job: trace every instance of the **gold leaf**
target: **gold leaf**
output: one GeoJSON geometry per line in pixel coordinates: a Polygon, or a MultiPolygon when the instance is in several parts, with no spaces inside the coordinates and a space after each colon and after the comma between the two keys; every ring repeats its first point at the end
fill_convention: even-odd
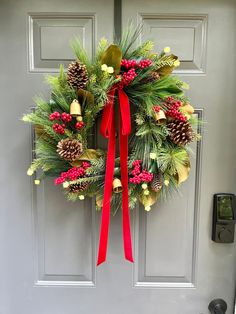
{"type": "Polygon", "coordinates": [[[98,209],[102,208],[103,202],[103,196],[99,194],[97,194],[96,197],[96,205],[98,209]]]}
{"type": "Polygon", "coordinates": [[[152,191],[150,191],[149,195],[147,195],[141,194],[139,198],[140,202],[145,206],[143,207],[148,207],[153,205],[156,202],[160,195],[160,191],[156,192],[152,191]]]}
{"type": "Polygon", "coordinates": [[[194,113],[194,107],[188,103],[185,104],[180,108],[181,112],[185,113],[190,114],[190,115],[194,113]]]}
{"type": "Polygon", "coordinates": [[[35,124],[34,127],[35,133],[37,137],[40,137],[45,134],[45,130],[44,130],[43,126],[35,124]]]}
{"type": "Polygon", "coordinates": [[[162,58],[161,62],[160,62],[162,66],[156,70],[161,76],[163,76],[171,74],[175,67],[174,63],[177,59],[178,61],[178,57],[172,54],[167,56],[166,56],[162,58]]]}
{"type": "Polygon", "coordinates": [[[70,164],[73,166],[81,166],[82,162],[84,161],[88,161],[95,160],[99,158],[104,154],[102,150],[88,149],[86,150],[85,150],[83,154],[79,156],[79,158],[75,161],[70,164]]]}
{"type": "Polygon", "coordinates": [[[187,162],[185,163],[187,164],[178,165],[176,176],[176,181],[177,179],[178,185],[179,185],[188,179],[188,178],[190,171],[191,167],[190,166],[190,161],[189,161],[187,162]]]}
{"type": "Polygon", "coordinates": [[[101,64],[105,64],[109,67],[113,67],[114,69],[114,73],[117,74],[120,72],[120,66],[122,57],[122,53],[120,49],[117,45],[110,45],[105,51],[102,55],[100,60],[101,64]]]}
{"type": "Polygon", "coordinates": [[[90,92],[82,89],[78,89],[78,97],[79,103],[83,105],[85,103],[89,105],[93,105],[94,103],[94,95],[90,92]]]}

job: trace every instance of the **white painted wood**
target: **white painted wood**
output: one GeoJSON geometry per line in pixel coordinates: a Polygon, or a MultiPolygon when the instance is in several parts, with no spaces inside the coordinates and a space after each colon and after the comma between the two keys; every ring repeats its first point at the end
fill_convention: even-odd
{"type": "Polygon", "coordinates": [[[72,57],[67,45],[69,38],[75,32],[83,37],[85,47],[92,53],[97,39],[104,36],[111,40],[113,35],[113,2],[105,0],[93,1],[70,0],[66,1],[4,0],[0,4],[0,49],[2,57],[0,63],[0,82],[2,109],[0,128],[2,150],[0,156],[1,173],[0,266],[0,314],[143,314],[206,314],[209,301],[219,296],[226,300],[229,308],[228,313],[233,313],[233,306],[235,286],[235,244],[226,245],[216,244],[210,240],[212,211],[212,194],[218,192],[235,192],[234,172],[235,168],[235,134],[234,130],[235,118],[234,90],[236,81],[235,72],[235,13],[236,5],[233,0],[220,1],[206,0],[195,1],[179,0],[174,3],[168,0],[123,1],[123,14],[124,24],[130,17],[136,22],[144,21],[144,38],[151,27],[156,46],[167,45],[167,39],[174,43],[173,47],[180,55],[183,65],[178,71],[192,87],[189,93],[200,115],[204,112],[204,117],[208,122],[205,127],[203,142],[198,148],[196,158],[192,160],[192,170],[189,182],[183,186],[182,195],[174,197],[171,202],[164,205],[158,204],[154,210],[148,214],[137,208],[132,215],[133,242],[135,253],[135,262],[134,266],[124,261],[120,213],[111,218],[109,249],[107,263],[95,268],[100,217],[90,201],[72,204],[65,201],[60,190],[47,181],[35,189],[26,174],[31,154],[31,130],[19,121],[19,117],[32,105],[32,97],[37,94],[49,95],[49,91],[43,81],[44,74],[56,72],[58,63],[67,64],[72,57]],[[52,44],[52,38],[58,28],[62,31],[52,44]]]}

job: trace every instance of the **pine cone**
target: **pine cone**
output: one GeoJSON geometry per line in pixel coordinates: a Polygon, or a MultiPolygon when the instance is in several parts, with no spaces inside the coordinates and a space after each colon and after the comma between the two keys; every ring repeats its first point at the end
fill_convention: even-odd
{"type": "Polygon", "coordinates": [[[86,66],[79,61],[75,61],[71,63],[70,63],[68,67],[67,74],[67,80],[70,86],[77,89],[84,89],[88,81],[88,75],[87,71],[86,66]]]}
{"type": "Polygon", "coordinates": [[[163,173],[159,172],[155,174],[154,173],[153,179],[151,183],[151,189],[155,192],[161,191],[159,190],[161,189],[163,184],[163,179],[162,174],[163,173]]]}
{"type": "Polygon", "coordinates": [[[83,152],[83,150],[82,143],[75,139],[65,138],[67,139],[63,139],[58,143],[57,148],[58,148],[57,151],[60,156],[61,157],[65,160],[70,161],[75,161],[83,152]]]}
{"type": "Polygon", "coordinates": [[[188,121],[180,121],[176,120],[168,124],[169,135],[172,142],[176,144],[176,145],[183,146],[191,142],[192,141],[194,136],[192,127],[191,126],[188,121]]]}
{"type": "Polygon", "coordinates": [[[151,82],[152,81],[161,79],[160,78],[160,74],[158,72],[155,71],[151,72],[150,77],[151,82]]]}
{"type": "Polygon", "coordinates": [[[77,193],[82,192],[86,190],[87,189],[89,184],[87,183],[89,182],[83,182],[79,183],[71,184],[68,189],[70,191],[68,192],[77,193]]]}
{"type": "Polygon", "coordinates": [[[149,76],[147,78],[143,79],[143,82],[146,83],[152,82],[160,79],[160,76],[158,72],[154,71],[152,72],[151,72],[149,76]]]}

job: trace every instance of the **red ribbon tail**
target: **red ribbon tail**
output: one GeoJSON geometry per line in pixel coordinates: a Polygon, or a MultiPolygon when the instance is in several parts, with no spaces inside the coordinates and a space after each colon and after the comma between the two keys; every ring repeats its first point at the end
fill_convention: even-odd
{"type": "Polygon", "coordinates": [[[131,238],[130,219],[129,206],[128,191],[128,167],[127,163],[128,147],[128,136],[126,135],[120,135],[120,155],[121,175],[123,188],[122,197],[122,215],[123,235],[124,251],[126,259],[131,262],[134,262],[132,251],[132,242],[131,238]]]}
{"type": "Polygon", "coordinates": [[[125,258],[130,262],[134,262],[132,250],[132,245],[130,223],[129,203],[128,188],[128,135],[131,129],[130,120],[130,111],[129,100],[126,94],[125,94],[123,90],[119,91],[120,109],[120,125],[119,129],[120,143],[120,164],[122,184],[123,188],[122,197],[122,216],[123,234],[123,238],[125,258]]]}
{"type": "Polygon", "coordinates": [[[97,266],[106,261],[106,257],[108,244],[108,239],[110,219],[110,202],[112,191],[112,185],[114,172],[115,160],[115,122],[114,109],[113,104],[111,104],[110,121],[110,126],[108,142],[108,150],[106,164],[106,170],[104,188],[104,194],[102,212],[101,222],[100,235],[99,248],[97,262],[97,266]]]}
{"type": "MultiPolygon", "coordinates": [[[[115,131],[115,122],[114,99],[115,89],[112,89],[109,94],[109,100],[104,109],[101,126],[101,133],[108,138],[108,148],[106,164],[106,168],[104,188],[104,193],[101,223],[99,247],[97,263],[97,266],[104,262],[106,258],[108,243],[108,239],[110,219],[110,203],[112,192],[112,186],[115,163],[115,148],[116,144],[115,131]]],[[[128,136],[131,130],[130,113],[130,108],[128,96],[126,94],[123,90],[118,90],[119,98],[119,113],[120,120],[119,125],[120,147],[120,159],[121,179],[123,187],[122,198],[122,214],[123,236],[125,258],[133,263],[132,245],[130,225],[129,203],[128,194],[128,136]]]]}

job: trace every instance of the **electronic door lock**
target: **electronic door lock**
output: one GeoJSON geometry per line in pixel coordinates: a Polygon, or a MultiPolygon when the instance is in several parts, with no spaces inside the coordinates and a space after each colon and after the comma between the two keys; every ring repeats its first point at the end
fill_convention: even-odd
{"type": "Polygon", "coordinates": [[[236,197],[234,194],[224,193],[220,193],[218,194],[214,194],[213,211],[213,215],[212,238],[213,241],[219,243],[234,243],[234,234],[236,219],[236,197]]]}

